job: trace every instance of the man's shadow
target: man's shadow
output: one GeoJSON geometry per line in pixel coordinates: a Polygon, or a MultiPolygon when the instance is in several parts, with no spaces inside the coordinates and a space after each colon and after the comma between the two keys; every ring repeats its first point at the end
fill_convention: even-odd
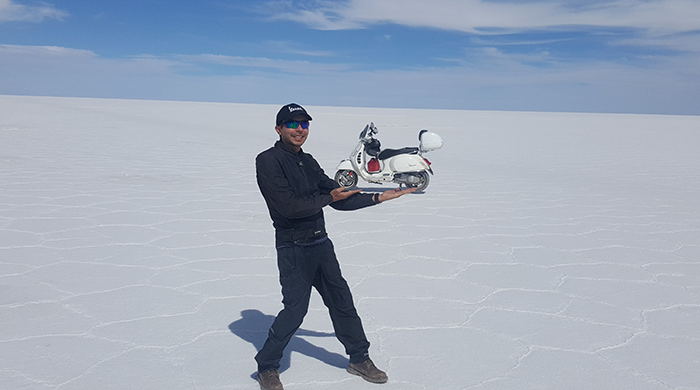
{"type": "MultiPolygon", "coordinates": [[[[334,333],[317,332],[299,328],[292,338],[287,347],[280,362],[280,372],[286,371],[290,366],[290,356],[292,352],[297,352],[321,361],[327,364],[338,368],[345,369],[349,362],[347,357],[336,353],[330,352],[323,348],[314,345],[297,336],[326,337],[335,337],[334,333]]],[[[270,315],[266,315],[258,310],[249,309],[241,311],[241,318],[229,325],[230,331],[242,339],[253,344],[257,351],[261,350],[267,338],[268,331],[273,322],[276,317],[270,315]]],[[[252,373],[251,378],[256,379],[256,373],[252,373]]]]}

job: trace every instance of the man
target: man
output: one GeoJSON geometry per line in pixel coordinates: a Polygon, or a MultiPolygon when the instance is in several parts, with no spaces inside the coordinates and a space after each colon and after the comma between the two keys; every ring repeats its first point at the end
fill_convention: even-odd
{"type": "Polygon", "coordinates": [[[327,176],[313,157],[300,149],[309,135],[309,122],[312,118],[303,107],[293,103],[282,107],[277,115],[275,129],[280,138],[273,147],[259,154],[256,159],[256,171],[258,185],[267,205],[275,230],[278,266],[284,307],[278,314],[268,333],[267,341],[255,357],[258,365],[258,380],[263,390],[283,390],[279,377],[279,368],[284,349],[301,324],[307,312],[312,286],[318,291],[329,311],[336,336],[344,346],[350,362],[347,371],[375,383],[385,383],[388,379],[387,374],[378,369],[369,358],[369,345],[359,317],[355,308],[350,290],[341,272],[332,244],[326,233],[322,208],[329,205],[338,210],[354,210],[374,205],[413,192],[415,188],[403,190],[390,190],[382,193],[362,194],[359,190],[347,191],[327,176]]]}

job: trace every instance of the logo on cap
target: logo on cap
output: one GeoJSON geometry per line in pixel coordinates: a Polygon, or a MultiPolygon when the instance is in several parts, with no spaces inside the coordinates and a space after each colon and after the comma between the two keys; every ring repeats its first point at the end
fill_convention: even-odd
{"type": "Polygon", "coordinates": [[[276,122],[278,126],[287,121],[292,119],[296,116],[305,116],[308,120],[312,120],[311,116],[307,112],[303,107],[295,103],[290,103],[290,104],[283,106],[279,111],[277,115],[276,122]]]}

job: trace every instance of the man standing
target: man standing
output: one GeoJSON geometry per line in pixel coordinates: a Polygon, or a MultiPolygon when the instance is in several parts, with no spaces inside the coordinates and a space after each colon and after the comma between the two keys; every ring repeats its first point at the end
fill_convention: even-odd
{"type": "Polygon", "coordinates": [[[309,122],[312,118],[303,107],[293,103],[282,107],[277,115],[275,129],[280,138],[273,147],[259,154],[256,159],[256,172],[258,185],[268,207],[275,231],[277,258],[284,307],[278,314],[268,333],[267,341],[255,357],[258,365],[258,380],[263,390],[283,390],[279,377],[279,368],[284,349],[301,324],[308,310],[311,288],[316,288],[328,308],[336,336],[344,346],[350,362],[347,371],[375,383],[385,383],[388,379],[387,374],[378,369],[369,358],[369,344],[353,302],[351,292],[341,272],[332,243],[326,233],[322,208],[329,205],[338,210],[354,210],[374,205],[413,192],[415,188],[403,190],[389,190],[383,193],[363,194],[359,190],[347,191],[327,176],[313,157],[300,149],[309,135],[309,122]]]}

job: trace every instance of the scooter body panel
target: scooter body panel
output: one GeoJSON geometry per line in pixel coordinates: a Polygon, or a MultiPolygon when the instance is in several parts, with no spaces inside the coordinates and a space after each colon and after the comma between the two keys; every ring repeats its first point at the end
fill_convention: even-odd
{"type": "Polygon", "coordinates": [[[385,161],[385,168],[388,164],[388,168],[392,171],[396,173],[401,173],[416,172],[430,169],[429,167],[422,157],[418,155],[413,154],[409,155],[407,154],[393,157],[385,161]]]}

